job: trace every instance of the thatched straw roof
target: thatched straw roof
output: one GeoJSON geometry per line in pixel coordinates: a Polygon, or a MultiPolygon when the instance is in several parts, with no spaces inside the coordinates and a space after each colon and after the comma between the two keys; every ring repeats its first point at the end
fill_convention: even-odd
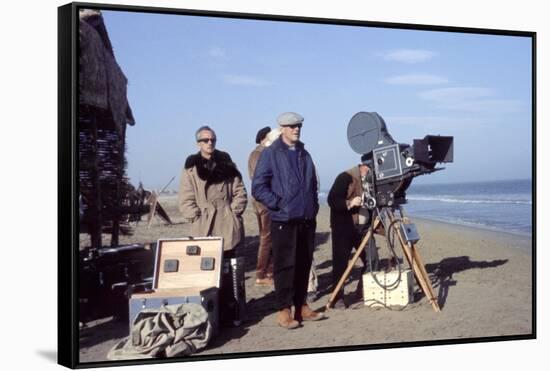
{"type": "Polygon", "coordinates": [[[111,43],[100,11],[87,9],[82,9],[79,14],[80,51],[79,58],[80,67],[79,78],[80,103],[108,111],[112,114],[113,120],[119,131],[124,124],[135,124],[132,112],[127,100],[127,79],[120,68],[115,59],[111,43]]]}

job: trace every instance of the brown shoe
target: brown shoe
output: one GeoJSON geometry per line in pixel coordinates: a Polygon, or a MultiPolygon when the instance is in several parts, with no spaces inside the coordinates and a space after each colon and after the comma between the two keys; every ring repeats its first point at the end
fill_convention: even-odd
{"type": "Polygon", "coordinates": [[[278,325],[284,328],[289,329],[294,329],[298,327],[299,327],[299,322],[295,320],[292,319],[291,314],[290,308],[284,308],[278,312],[277,319],[278,325]]]}
{"type": "Polygon", "coordinates": [[[258,286],[273,286],[274,284],[274,282],[272,278],[267,277],[265,278],[257,278],[255,282],[255,285],[258,286]]]}
{"type": "Polygon", "coordinates": [[[324,313],[321,313],[313,311],[307,304],[304,304],[301,309],[300,314],[297,310],[295,314],[295,319],[298,321],[316,321],[325,318],[324,313]]]}

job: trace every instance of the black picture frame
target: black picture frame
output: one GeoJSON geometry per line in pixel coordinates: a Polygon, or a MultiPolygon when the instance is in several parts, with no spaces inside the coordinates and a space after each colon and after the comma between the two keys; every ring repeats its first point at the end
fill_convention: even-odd
{"type": "Polygon", "coordinates": [[[66,367],[75,368],[107,366],[117,366],[207,360],[332,352],[454,344],[537,339],[536,252],[536,117],[536,52],[537,41],[535,32],[410,24],[319,18],[214,11],[192,10],[91,3],[72,3],[58,8],[58,198],[58,294],[58,362],[66,367]],[[280,351],[254,351],[243,353],[205,356],[201,355],[185,358],[121,361],[106,361],[81,363],[79,360],[78,279],[79,259],[78,249],[79,243],[79,200],[78,195],[79,171],[78,148],[79,138],[77,129],[79,93],[78,28],[78,11],[83,8],[92,9],[162,14],[175,14],[183,16],[204,16],[208,17],[291,22],[411,30],[419,30],[439,32],[450,32],[485,35],[504,35],[530,38],[532,42],[532,106],[532,231],[532,333],[528,334],[460,339],[452,339],[398,343],[371,344],[362,346],[338,346],[323,348],[311,348],[280,351]]]}

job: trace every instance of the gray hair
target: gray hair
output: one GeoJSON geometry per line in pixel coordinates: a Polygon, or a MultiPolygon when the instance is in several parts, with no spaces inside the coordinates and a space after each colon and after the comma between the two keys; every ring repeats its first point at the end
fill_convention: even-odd
{"type": "Polygon", "coordinates": [[[215,132],[213,129],[206,125],[202,126],[197,130],[195,134],[197,142],[200,138],[199,137],[200,132],[203,131],[209,131],[213,134],[215,138],[217,137],[215,132]]]}

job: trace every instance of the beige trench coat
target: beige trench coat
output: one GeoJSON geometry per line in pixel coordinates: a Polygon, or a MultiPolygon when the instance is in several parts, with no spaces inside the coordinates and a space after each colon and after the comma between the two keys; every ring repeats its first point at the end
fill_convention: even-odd
{"type": "Polygon", "coordinates": [[[191,232],[192,237],[215,236],[223,237],[224,251],[231,250],[244,240],[244,229],[242,216],[247,204],[247,194],[243,181],[238,177],[234,177],[232,180],[210,185],[205,194],[206,182],[199,177],[195,166],[182,171],[179,194],[179,208],[187,222],[192,223],[191,232]]]}

